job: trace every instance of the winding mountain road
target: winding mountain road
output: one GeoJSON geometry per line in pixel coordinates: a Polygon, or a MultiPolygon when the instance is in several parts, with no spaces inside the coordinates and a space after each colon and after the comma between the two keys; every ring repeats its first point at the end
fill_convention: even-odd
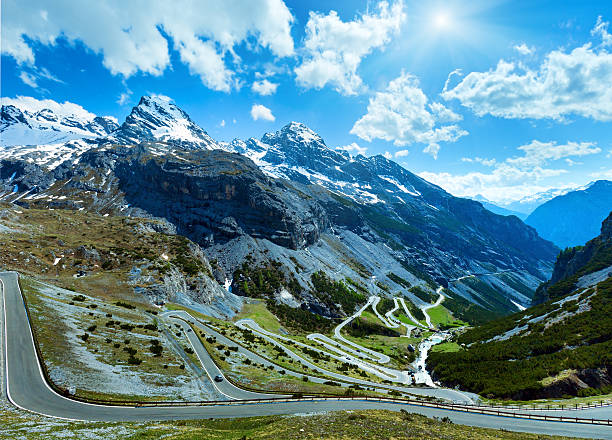
{"type": "MultiPolygon", "coordinates": [[[[0,286],[3,298],[4,368],[7,398],[15,405],[25,410],[51,417],[88,421],[150,421],[213,418],[226,418],[348,410],[373,409],[405,410],[430,416],[449,417],[454,423],[527,432],[590,438],[603,438],[612,439],[612,427],[608,426],[516,418],[470,412],[465,412],[467,407],[439,408],[413,403],[367,400],[363,398],[350,399],[332,398],[264,400],[257,402],[235,400],[244,398],[244,391],[226,382],[217,389],[234,400],[212,404],[194,404],[184,403],[173,406],[118,406],[84,403],[61,396],[52,390],[45,380],[35,348],[30,325],[19,288],[17,274],[13,272],[0,273],[0,286]]],[[[550,411],[550,415],[563,415],[569,417],[610,418],[612,411],[610,407],[570,411],[550,411]]],[[[198,355],[209,376],[219,370],[206,360],[205,351],[199,350],[198,355]]],[[[190,342],[196,347],[200,344],[197,338],[190,337],[190,342]]],[[[532,411],[530,417],[545,413],[545,411],[532,411]]],[[[252,393],[266,399],[266,394],[252,393]]]]}
{"type": "Polygon", "coordinates": [[[428,310],[435,307],[439,305],[444,301],[445,297],[441,292],[442,292],[443,288],[441,285],[436,291],[436,292],[439,296],[436,302],[432,304],[427,305],[421,308],[422,311],[425,317],[427,325],[430,329],[433,329],[433,326],[431,322],[431,319],[427,311],[428,310]]]}

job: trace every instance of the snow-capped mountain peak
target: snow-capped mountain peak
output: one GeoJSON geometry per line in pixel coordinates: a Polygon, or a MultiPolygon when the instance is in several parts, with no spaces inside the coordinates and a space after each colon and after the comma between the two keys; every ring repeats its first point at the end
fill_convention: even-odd
{"type": "Polygon", "coordinates": [[[174,104],[170,98],[160,95],[143,96],[140,100],[138,105],[134,107],[122,125],[112,135],[112,140],[121,143],[133,144],[147,141],[163,142],[184,149],[215,149],[220,147],[203,129],[193,122],[187,113],[174,104]]]}
{"type": "Polygon", "coordinates": [[[92,140],[104,137],[118,128],[117,120],[110,116],[96,116],[79,105],[68,102],[60,103],[50,100],[39,100],[29,97],[18,97],[16,98],[2,98],[2,103],[0,119],[0,158],[25,159],[51,168],[55,167],[65,160],[77,157],[90,148],[92,140]]]}
{"type": "Polygon", "coordinates": [[[66,102],[62,104],[51,100],[39,100],[27,97],[20,97],[16,98],[2,98],[2,104],[0,122],[0,146],[4,147],[62,143],[71,140],[101,137],[107,135],[118,127],[116,119],[110,116],[98,117],[94,114],[87,111],[77,104],[66,102]]]}
{"type": "Polygon", "coordinates": [[[291,122],[274,133],[267,133],[262,137],[261,141],[267,144],[272,145],[283,143],[288,147],[297,145],[313,147],[329,150],[322,138],[315,132],[304,124],[297,122],[291,122]]]}

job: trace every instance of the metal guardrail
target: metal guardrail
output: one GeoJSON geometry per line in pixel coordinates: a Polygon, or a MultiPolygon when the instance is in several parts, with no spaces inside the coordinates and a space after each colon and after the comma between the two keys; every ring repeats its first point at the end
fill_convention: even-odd
{"type": "Polygon", "coordinates": [[[546,421],[553,421],[612,426],[612,420],[606,419],[585,418],[542,414],[522,413],[513,412],[490,408],[467,405],[447,404],[408,399],[400,399],[381,397],[353,396],[354,397],[340,396],[329,396],[323,397],[281,398],[252,399],[225,401],[183,402],[164,402],[156,403],[150,402],[137,404],[136,407],[153,407],[194,406],[231,406],[255,404],[267,404],[297,402],[346,401],[362,401],[417,406],[497,416],[546,421]]]}
{"type": "MultiPolygon", "coordinates": [[[[123,400],[108,401],[85,398],[67,394],[50,380],[46,366],[43,359],[34,327],[30,324],[34,341],[35,350],[40,362],[45,380],[55,392],[65,397],[80,402],[106,406],[153,407],[182,407],[205,406],[233,406],[259,404],[267,404],[297,402],[338,401],[362,401],[426,407],[496,416],[535,420],[612,426],[612,419],[602,419],[560,416],[514,412],[507,411],[505,407],[492,407],[460,404],[442,403],[411,399],[401,399],[389,397],[346,396],[321,395],[313,397],[285,398],[287,397],[256,399],[251,399],[220,401],[131,401],[123,400]]],[[[27,317],[31,324],[29,308],[21,287],[19,286],[27,317]]],[[[609,402],[603,403],[599,405],[577,406],[575,409],[609,406],[609,402]]],[[[549,409],[530,407],[522,410],[547,410],[549,409]]],[[[575,408],[555,408],[559,410],[567,410],[575,408]]]]}

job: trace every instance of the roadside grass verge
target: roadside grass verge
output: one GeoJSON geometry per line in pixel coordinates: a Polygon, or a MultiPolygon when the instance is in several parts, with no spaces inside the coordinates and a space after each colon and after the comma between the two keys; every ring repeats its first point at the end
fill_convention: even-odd
{"type": "Polygon", "coordinates": [[[350,440],[356,439],[367,440],[389,439],[404,440],[412,439],[427,440],[449,439],[458,440],[566,440],[570,438],[510,432],[503,430],[480,428],[454,424],[445,419],[432,419],[416,414],[378,410],[366,411],[350,411],[294,416],[271,416],[247,418],[126,423],[85,422],[75,422],[46,418],[11,409],[6,411],[0,411],[0,423],[3,428],[0,432],[0,439],[5,440],[27,437],[32,440],[52,440],[69,438],[95,438],[137,440],[150,440],[162,438],[171,438],[175,440],[235,440],[239,439],[260,440],[289,440],[309,438],[315,439],[350,440]]]}

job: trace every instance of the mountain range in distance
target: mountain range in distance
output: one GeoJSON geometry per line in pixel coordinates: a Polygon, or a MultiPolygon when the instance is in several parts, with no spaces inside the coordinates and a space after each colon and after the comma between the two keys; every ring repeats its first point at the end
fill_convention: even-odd
{"type": "Polygon", "coordinates": [[[561,248],[577,246],[582,246],[597,233],[602,222],[608,215],[612,209],[612,182],[607,180],[598,180],[578,189],[556,197],[540,205],[525,219],[525,223],[535,228],[541,236],[553,242],[561,248]]]}
{"type": "Polygon", "coordinates": [[[584,245],[591,238],[597,234],[601,223],[612,209],[612,182],[605,180],[598,180],[577,188],[553,189],[532,195],[502,207],[491,202],[479,194],[472,198],[483,204],[486,209],[501,215],[515,215],[529,225],[535,228],[540,236],[551,241],[561,248],[584,245]],[[513,206],[521,211],[508,209],[513,206]]]}

